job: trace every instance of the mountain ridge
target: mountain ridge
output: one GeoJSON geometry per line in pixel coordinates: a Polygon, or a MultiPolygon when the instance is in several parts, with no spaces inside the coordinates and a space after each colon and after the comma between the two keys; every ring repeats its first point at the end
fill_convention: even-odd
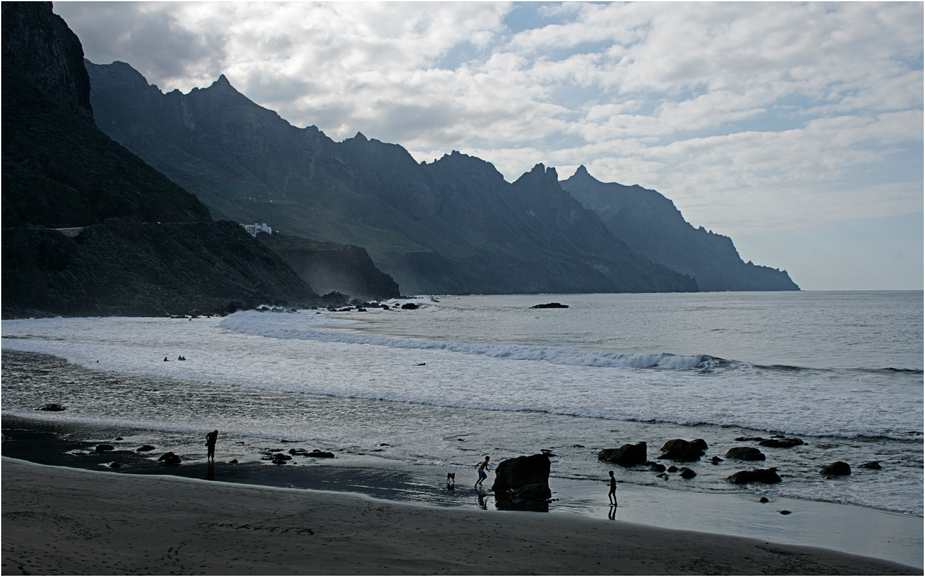
{"type": "Polygon", "coordinates": [[[89,316],[114,315],[218,314],[261,304],[308,305],[321,301],[316,293],[278,256],[250,236],[236,222],[213,222],[209,211],[201,202],[100,131],[94,123],[88,83],[79,79],[85,71],[81,43],[60,17],[53,13],[51,3],[7,2],[2,3],[2,139],[2,293],[4,318],[57,315],[89,316]]]}
{"type": "Polygon", "coordinates": [[[562,187],[588,208],[596,212],[608,228],[631,248],[653,261],[695,278],[701,291],[725,291],[800,290],[785,271],[743,262],[730,237],[707,231],[702,227],[696,229],[685,220],[672,201],[654,190],[646,189],[638,185],[629,186],[597,181],[582,164],[570,178],[562,181],[562,187]]]}
{"type": "Polygon", "coordinates": [[[315,127],[295,128],[274,112],[254,104],[221,77],[207,88],[163,94],[155,86],[137,81],[142,76],[125,64],[98,65],[85,61],[91,80],[91,99],[100,128],[202,200],[214,213],[243,222],[269,222],[277,230],[315,240],[364,246],[380,269],[390,274],[407,293],[653,292],[698,290],[695,281],[635,253],[611,233],[596,216],[561,189],[553,169],[535,170],[508,184],[490,163],[454,152],[429,164],[416,162],[402,146],[367,138],[361,133],[338,144],[315,127]]]}

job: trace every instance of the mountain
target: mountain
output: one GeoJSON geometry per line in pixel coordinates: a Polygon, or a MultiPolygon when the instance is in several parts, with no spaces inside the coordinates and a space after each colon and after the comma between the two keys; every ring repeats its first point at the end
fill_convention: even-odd
{"type": "Polygon", "coordinates": [[[404,148],[359,135],[336,143],[315,127],[297,128],[238,93],[223,75],[208,88],[164,94],[125,62],[100,65],[85,62],[91,81],[91,101],[99,128],[204,202],[214,214],[241,222],[265,222],[288,235],[364,247],[377,266],[397,280],[405,294],[440,293],[640,292],[698,290],[694,280],[635,253],[608,231],[597,215],[585,208],[560,187],[555,170],[540,165],[511,184],[488,162],[455,152],[432,163],[417,163],[404,148]]]}
{"type": "Polygon", "coordinates": [[[624,242],[633,250],[680,273],[694,277],[701,291],[767,291],[800,290],[785,271],[743,262],[729,237],[698,229],[687,223],[672,202],[656,191],[645,189],[637,185],[627,186],[615,183],[602,183],[590,175],[585,167],[581,165],[572,177],[561,182],[561,186],[583,205],[596,212],[611,232],[624,242]]]}
{"type": "Polygon", "coordinates": [[[209,210],[198,200],[96,128],[81,44],[63,20],[52,12],[52,3],[3,2],[2,9],[2,293],[4,317],[58,314],[73,315],[215,313],[267,303],[304,305],[319,302],[319,297],[280,257],[232,222],[213,222],[209,210]]]}

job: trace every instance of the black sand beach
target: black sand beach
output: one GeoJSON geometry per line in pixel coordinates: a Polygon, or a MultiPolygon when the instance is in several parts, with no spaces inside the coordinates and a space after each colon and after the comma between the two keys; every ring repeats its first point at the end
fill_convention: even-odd
{"type": "MultiPolygon", "coordinates": [[[[332,460],[295,456],[296,465],[275,465],[266,461],[230,463],[220,457],[212,468],[202,459],[190,459],[175,467],[164,466],[155,459],[171,448],[162,439],[152,451],[138,452],[139,439],[154,439],[158,432],[46,421],[3,416],[3,573],[167,573],[179,557],[169,552],[190,541],[160,524],[184,524],[194,540],[216,538],[217,525],[183,517],[187,507],[150,508],[154,494],[165,503],[195,503],[203,515],[221,519],[239,541],[239,555],[225,558],[184,550],[189,556],[180,565],[186,573],[199,565],[205,573],[318,574],[364,573],[382,574],[447,572],[473,574],[921,574],[921,568],[829,550],[712,533],[701,533],[627,522],[622,514],[612,520],[582,514],[496,511],[489,493],[480,495],[463,482],[452,492],[436,480],[442,471],[435,467],[409,467],[361,456],[339,456],[332,460]],[[330,513],[321,516],[329,523],[363,510],[355,524],[339,521],[337,531],[378,548],[395,548],[381,558],[365,555],[360,560],[326,542],[327,557],[315,550],[310,564],[301,556],[267,559],[265,549],[291,552],[290,533],[307,529],[293,524],[285,536],[269,529],[268,519],[292,516],[282,510],[303,509],[308,501],[330,513]],[[142,514],[150,532],[139,541],[162,544],[146,546],[144,556],[128,564],[112,564],[113,548],[130,558],[139,545],[119,540],[79,542],[83,555],[78,561],[59,542],[79,543],[56,532],[38,533],[36,522],[51,512],[83,526],[115,527],[142,514]],[[283,509],[255,515],[238,507],[242,501],[257,509],[263,499],[283,509]],[[516,547],[528,533],[535,542],[528,550],[516,547]],[[385,526],[375,510],[388,510],[391,521],[385,526]],[[256,525],[268,534],[229,528],[256,525]],[[115,446],[113,451],[93,450],[101,442],[115,446]],[[100,546],[97,558],[88,553],[100,546]],[[421,544],[402,548],[419,539],[421,544]]],[[[710,507],[709,496],[690,495],[691,506],[710,507]]],[[[620,487],[625,499],[639,499],[632,488],[620,487]]],[[[741,505],[723,495],[732,510],[741,505]]],[[[690,515],[690,511],[675,508],[674,515],[690,515]]],[[[898,522],[915,521],[894,515],[898,522]]],[[[284,442],[271,449],[287,449],[284,442]]]]}

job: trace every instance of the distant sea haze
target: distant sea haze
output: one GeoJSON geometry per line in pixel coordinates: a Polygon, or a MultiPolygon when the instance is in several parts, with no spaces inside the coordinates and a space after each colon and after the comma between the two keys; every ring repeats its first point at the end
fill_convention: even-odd
{"type": "MultiPolygon", "coordinates": [[[[219,428],[226,437],[292,439],[326,449],[450,467],[470,467],[473,454],[530,454],[546,448],[555,454],[553,475],[596,484],[613,465],[597,461],[598,450],[645,441],[651,461],[670,438],[703,439],[710,445],[705,459],[777,434],[800,437],[806,444],[790,448],[759,448],[767,457],[759,466],[776,466],[785,482],[759,487],[765,494],[860,505],[922,516],[922,292],[837,293],[785,292],[639,295],[453,296],[417,298],[418,310],[374,310],[346,313],[309,310],[296,313],[240,312],[221,319],[104,318],[7,321],[3,326],[3,348],[54,354],[91,369],[140,376],[140,381],[91,378],[78,383],[50,380],[45,391],[4,385],[4,413],[28,416],[49,397],[68,399],[69,411],[44,417],[182,431],[219,428]],[[832,481],[818,471],[835,460],[850,463],[852,475],[832,481]],[[535,310],[532,305],[555,300],[569,307],[535,310]],[[880,471],[858,467],[878,460],[880,471]]],[[[682,484],[657,478],[650,470],[615,468],[620,482],[654,484],[676,490],[737,492],[725,477],[756,464],[726,459],[718,464],[694,463],[697,479],[682,484]]],[[[581,500],[562,498],[555,508],[582,508],[581,500]]]]}

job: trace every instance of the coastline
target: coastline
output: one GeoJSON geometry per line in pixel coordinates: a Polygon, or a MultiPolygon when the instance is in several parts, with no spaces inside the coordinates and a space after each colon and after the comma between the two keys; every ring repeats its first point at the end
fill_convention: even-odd
{"type": "Polygon", "coordinates": [[[395,503],[344,493],[262,487],[175,477],[130,475],[41,465],[3,457],[3,574],[159,574],[163,573],[256,574],[664,574],[921,574],[920,569],[817,548],[775,544],[760,540],[663,529],[621,521],[596,520],[576,515],[468,510],[395,503]]]}
{"type": "MultiPolygon", "coordinates": [[[[335,459],[304,460],[298,465],[276,466],[266,462],[228,463],[220,457],[213,469],[194,457],[175,469],[161,466],[155,459],[165,451],[159,448],[146,457],[125,446],[103,454],[85,450],[110,432],[106,427],[30,420],[3,416],[4,572],[18,572],[11,560],[27,545],[19,542],[39,512],[19,505],[28,494],[38,477],[49,480],[35,506],[56,508],[59,517],[88,516],[82,523],[112,525],[118,521],[97,515],[131,515],[139,495],[149,494],[149,482],[165,493],[158,499],[171,511],[176,503],[187,503],[190,487],[198,487],[207,494],[213,489],[230,496],[209,506],[204,495],[199,506],[217,518],[233,517],[244,526],[254,521],[240,517],[232,503],[241,498],[260,501],[261,491],[289,491],[287,500],[349,501],[348,510],[373,503],[408,516],[397,525],[418,523],[421,515],[441,520],[422,533],[449,531],[444,540],[460,533],[460,524],[465,525],[463,541],[485,539],[479,525],[489,518],[506,532],[522,525],[543,538],[542,550],[562,545],[560,524],[585,523],[583,532],[607,531],[607,539],[584,543],[587,556],[597,547],[606,550],[631,535],[665,543],[699,530],[697,543],[668,557],[643,542],[633,544],[634,556],[624,565],[614,565],[616,556],[610,556],[610,566],[600,557],[593,564],[557,565],[554,559],[538,562],[531,553],[517,562],[537,565],[506,565],[519,555],[488,538],[488,554],[505,562],[503,570],[452,552],[441,554],[452,562],[441,568],[426,563],[409,566],[388,557],[384,565],[355,569],[365,573],[438,572],[515,574],[520,573],[734,573],[921,574],[922,544],[922,519],[845,505],[780,499],[761,505],[751,493],[713,495],[622,484],[617,488],[621,506],[612,511],[605,505],[605,483],[601,483],[601,506],[589,506],[580,514],[552,503],[547,514],[496,510],[490,493],[478,495],[469,485],[470,479],[459,476],[456,490],[450,493],[443,484],[444,468],[410,465],[369,456],[339,456],[335,459]],[[98,510],[72,510],[74,486],[107,502],[98,510]],[[110,487],[131,478],[121,498],[110,493],[110,487]],[[748,565],[745,559],[756,560],[760,550],[767,568],[748,565]],[[846,561],[849,552],[865,556],[865,571],[856,559],[846,561]],[[717,557],[703,550],[735,548],[717,557]],[[114,471],[106,466],[116,460],[124,466],[114,471]],[[829,536],[829,542],[813,536],[829,536]]],[[[237,572],[280,573],[342,573],[353,569],[346,557],[330,558],[323,571],[294,566],[276,571],[259,564],[237,572]]],[[[367,517],[362,539],[373,542],[398,530],[394,522],[380,527],[367,517]]],[[[568,479],[551,478],[549,482],[559,496],[575,492],[568,479]]],[[[52,555],[53,551],[36,550],[26,555],[30,560],[52,555]]],[[[208,565],[214,573],[236,572],[232,566],[208,565]]],[[[266,550],[286,550],[273,541],[269,530],[266,550]]],[[[172,524],[185,509],[181,506],[170,513],[172,524]]],[[[443,541],[422,545],[426,548],[447,548],[443,541]]],[[[106,572],[106,565],[74,571],[106,572]]],[[[164,568],[144,567],[140,572],[164,572],[164,568]]],[[[23,566],[23,571],[43,572],[40,568],[23,566]]],[[[405,534],[406,540],[420,537],[405,534]]]]}

